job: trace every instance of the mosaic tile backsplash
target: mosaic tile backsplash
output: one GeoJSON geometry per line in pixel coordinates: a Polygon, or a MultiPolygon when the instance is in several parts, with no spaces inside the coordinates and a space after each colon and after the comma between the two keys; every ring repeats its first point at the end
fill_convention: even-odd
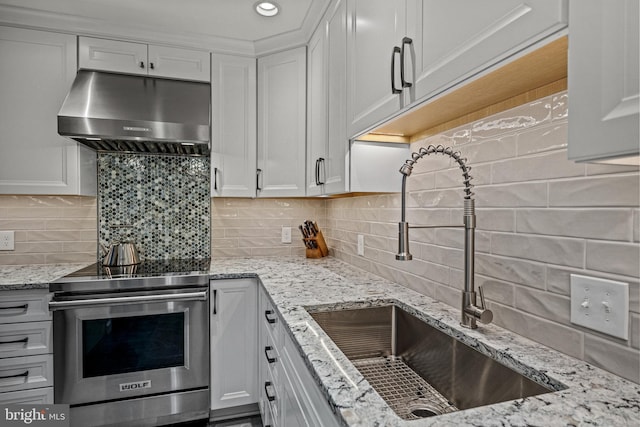
{"type": "Polygon", "coordinates": [[[136,243],[142,259],[196,259],[209,258],[211,253],[210,240],[211,225],[209,184],[210,180],[210,160],[205,157],[190,157],[109,153],[99,153],[98,158],[98,223],[99,243],[105,246],[118,241],[131,241],[136,243]]]}

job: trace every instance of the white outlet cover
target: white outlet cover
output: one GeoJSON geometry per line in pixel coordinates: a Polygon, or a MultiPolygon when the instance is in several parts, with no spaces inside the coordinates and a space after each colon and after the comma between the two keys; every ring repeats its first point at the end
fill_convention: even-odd
{"type": "Polygon", "coordinates": [[[0,251],[11,251],[15,250],[15,235],[14,231],[0,231],[0,251]]]}
{"type": "Polygon", "coordinates": [[[589,277],[575,274],[571,274],[571,322],[628,341],[629,307],[629,288],[627,283],[605,279],[589,277]]]}
{"type": "Polygon", "coordinates": [[[281,235],[281,242],[284,243],[291,243],[292,241],[291,231],[291,227],[284,227],[283,225],[281,235]]]}
{"type": "Polygon", "coordinates": [[[357,254],[360,256],[364,256],[364,236],[360,234],[358,235],[357,236],[357,254]]]}

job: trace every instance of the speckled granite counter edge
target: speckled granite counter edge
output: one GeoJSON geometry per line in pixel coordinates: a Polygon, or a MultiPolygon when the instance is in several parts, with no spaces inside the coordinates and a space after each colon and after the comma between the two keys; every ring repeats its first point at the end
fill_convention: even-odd
{"type": "Polygon", "coordinates": [[[49,283],[70,273],[87,266],[90,263],[80,264],[53,264],[31,265],[18,265],[0,266],[0,291],[19,290],[48,289],[49,283]]]}

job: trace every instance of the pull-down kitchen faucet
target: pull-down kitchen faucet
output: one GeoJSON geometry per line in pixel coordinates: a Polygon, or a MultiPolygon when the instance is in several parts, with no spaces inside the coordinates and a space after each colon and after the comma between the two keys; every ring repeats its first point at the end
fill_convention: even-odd
{"type": "Polygon", "coordinates": [[[409,228],[448,228],[452,227],[465,229],[464,257],[465,265],[465,271],[464,290],[462,294],[461,319],[461,326],[473,329],[477,328],[476,320],[486,324],[491,322],[493,318],[492,312],[486,308],[482,287],[479,287],[481,306],[476,306],[476,293],[474,289],[474,274],[475,230],[475,202],[473,198],[472,186],[469,182],[473,179],[468,172],[472,169],[466,166],[466,159],[461,157],[461,152],[454,152],[451,147],[429,145],[428,147],[422,147],[418,152],[414,152],[411,156],[399,170],[402,175],[401,221],[399,223],[399,248],[396,260],[411,260],[412,256],[409,250],[409,228]],[[462,171],[464,187],[464,202],[463,225],[411,226],[406,222],[406,180],[411,173],[414,165],[419,159],[432,154],[440,154],[448,156],[455,160],[462,171]]]}

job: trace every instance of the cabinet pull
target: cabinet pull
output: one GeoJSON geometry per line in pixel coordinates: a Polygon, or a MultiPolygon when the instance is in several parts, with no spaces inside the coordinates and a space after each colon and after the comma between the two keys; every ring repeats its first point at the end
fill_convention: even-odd
{"type": "Polygon", "coordinates": [[[412,39],[408,37],[404,37],[402,40],[401,51],[400,56],[401,60],[400,67],[400,71],[402,86],[403,88],[412,87],[412,83],[405,80],[405,45],[412,45],[412,39]]]}
{"type": "Polygon", "coordinates": [[[276,318],[274,318],[268,317],[274,313],[272,310],[266,310],[265,313],[265,319],[266,319],[268,323],[272,324],[276,323],[276,318]]]}
{"type": "Polygon", "coordinates": [[[217,313],[217,291],[215,288],[213,291],[213,315],[216,315],[217,313]]]}
{"type": "Polygon", "coordinates": [[[216,167],[214,167],[214,190],[217,191],[218,189],[217,180],[218,172],[218,168],[216,167]]]}
{"type": "Polygon", "coordinates": [[[4,351],[13,350],[20,348],[26,348],[29,339],[30,338],[26,337],[25,338],[17,340],[7,341],[0,341],[0,351],[4,351]],[[16,345],[16,344],[20,344],[21,345],[16,345]]]}
{"type": "Polygon", "coordinates": [[[24,304],[24,305],[5,307],[0,307],[0,316],[13,316],[22,314],[26,313],[28,308],[28,304],[24,304]]]}
{"type": "Polygon", "coordinates": [[[319,163],[320,159],[316,159],[315,166],[315,183],[316,185],[320,185],[319,180],[319,163]]]}
{"type": "Polygon", "coordinates": [[[391,63],[391,85],[392,93],[394,94],[398,94],[402,92],[402,90],[395,87],[395,59],[397,55],[401,54],[401,48],[397,46],[394,46],[392,54],[391,63]]]}
{"type": "Polygon", "coordinates": [[[154,64],[152,61],[149,65],[150,69],[154,70],[152,69],[154,69],[154,64]]]}
{"type": "Polygon", "coordinates": [[[140,61],[139,66],[139,68],[144,69],[145,67],[145,66],[143,61],[140,61]]]}
{"type": "Polygon", "coordinates": [[[324,165],[325,159],[321,157],[321,158],[318,159],[317,176],[317,185],[323,185],[325,184],[325,180],[324,165]]]}
{"type": "Polygon", "coordinates": [[[273,387],[272,382],[268,381],[266,383],[265,381],[264,387],[265,393],[268,400],[270,402],[274,401],[276,398],[275,394],[270,394],[268,389],[273,387]]]}
{"type": "Polygon", "coordinates": [[[269,364],[275,363],[277,359],[274,357],[270,357],[268,353],[273,350],[273,347],[269,346],[266,346],[264,350],[265,357],[269,364]]]}
{"type": "Polygon", "coordinates": [[[260,180],[262,173],[262,169],[258,168],[256,174],[256,187],[257,191],[262,191],[262,186],[261,188],[260,180]]]}
{"type": "Polygon", "coordinates": [[[14,386],[26,383],[29,375],[29,371],[26,371],[20,374],[5,376],[0,376],[0,387],[7,387],[14,386]]]}

